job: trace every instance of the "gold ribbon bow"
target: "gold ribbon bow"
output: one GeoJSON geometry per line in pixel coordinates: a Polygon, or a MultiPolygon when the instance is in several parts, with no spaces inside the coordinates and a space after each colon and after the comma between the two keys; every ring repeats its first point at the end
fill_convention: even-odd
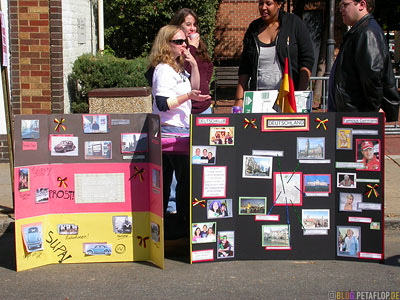
{"type": "Polygon", "coordinates": [[[55,123],[57,124],[55,128],[55,131],[59,132],[60,131],[60,127],[63,128],[64,132],[66,130],[66,126],[62,124],[64,123],[63,122],[66,120],[63,118],[61,118],[60,122],[56,117],[54,120],[54,124],[55,123]]]}
{"type": "Polygon", "coordinates": [[[145,237],[137,236],[137,237],[139,240],[139,246],[140,246],[142,245],[142,241],[143,243],[143,247],[146,248],[146,240],[150,239],[148,238],[150,237],[145,237]]]}
{"type": "Polygon", "coordinates": [[[139,170],[140,169],[136,166],[133,168],[135,169],[135,173],[133,174],[134,175],[129,178],[132,179],[132,177],[135,178],[138,176],[139,176],[140,182],[143,182],[144,178],[143,179],[143,175],[145,172],[144,168],[142,168],[139,170]]]}
{"type": "Polygon", "coordinates": [[[321,120],[321,119],[317,117],[315,120],[316,122],[320,122],[319,123],[316,127],[318,129],[321,125],[322,124],[325,131],[327,130],[327,128],[325,124],[326,123],[328,122],[328,119],[321,120]]]}
{"type": "Polygon", "coordinates": [[[368,199],[369,198],[372,192],[373,192],[376,198],[377,198],[379,194],[378,193],[376,190],[376,188],[380,187],[378,186],[380,185],[376,184],[373,186],[370,184],[365,185],[370,189],[367,193],[364,194],[367,195],[368,199]]]}
{"type": "Polygon", "coordinates": [[[67,181],[67,177],[63,178],[59,177],[58,176],[57,181],[59,181],[58,187],[61,187],[63,184],[64,188],[65,188],[69,187],[68,186],[66,182],[67,181]]]}
{"type": "Polygon", "coordinates": [[[199,200],[196,198],[195,198],[192,203],[193,207],[199,204],[201,206],[204,208],[205,208],[205,205],[206,201],[204,200],[199,200]]]}
{"type": "Polygon", "coordinates": [[[255,123],[256,119],[254,118],[250,120],[252,121],[249,121],[246,117],[244,120],[245,124],[244,126],[245,130],[248,126],[249,125],[253,125],[251,126],[255,129],[257,129],[257,127],[255,123]]]}

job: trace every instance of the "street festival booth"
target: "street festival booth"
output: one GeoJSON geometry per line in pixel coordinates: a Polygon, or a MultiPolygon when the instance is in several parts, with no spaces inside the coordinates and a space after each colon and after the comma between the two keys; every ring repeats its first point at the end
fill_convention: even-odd
{"type": "Polygon", "coordinates": [[[47,264],[58,263],[118,262],[125,261],[150,261],[161,268],[164,268],[164,247],[161,154],[160,121],[158,115],[146,114],[107,114],[85,115],[70,114],[66,115],[15,115],[15,230],[17,271],[24,270],[47,264]]]}
{"type": "Polygon", "coordinates": [[[219,115],[191,115],[191,263],[212,261],[270,259],[334,259],[382,261],[384,257],[384,113],[304,113],[290,114],[244,113],[219,115]]]}

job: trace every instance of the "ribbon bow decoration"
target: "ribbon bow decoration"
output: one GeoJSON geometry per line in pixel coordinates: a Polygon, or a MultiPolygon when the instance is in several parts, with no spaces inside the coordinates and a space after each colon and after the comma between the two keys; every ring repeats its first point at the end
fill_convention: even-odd
{"type": "Polygon", "coordinates": [[[249,121],[246,117],[244,120],[245,125],[244,126],[245,130],[248,126],[249,125],[250,125],[255,129],[257,129],[257,127],[255,123],[256,119],[254,118],[250,120],[252,121],[249,121]]]}
{"type": "Polygon", "coordinates": [[[67,182],[66,184],[67,178],[68,177],[63,178],[59,177],[58,176],[57,181],[59,181],[58,187],[61,187],[63,184],[64,188],[65,188],[69,187],[68,186],[67,182]]]}
{"type": "Polygon", "coordinates": [[[195,198],[192,203],[193,207],[199,204],[201,206],[204,208],[205,208],[205,205],[206,201],[204,200],[199,200],[196,198],[195,198]]]}
{"type": "Polygon", "coordinates": [[[373,192],[376,198],[377,198],[379,194],[378,193],[376,190],[379,186],[380,185],[376,184],[373,186],[371,184],[367,184],[366,187],[370,189],[370,190],[365,193],[365,196],[366,194],[368,198],[369,198],[372,192],[373,192]]]}
{"type": "Polygon", "coordinates": [[[321,120],[321,119],[317,117],[315,120],[316,122],[320,122],[319,123],[316,127],[317,129],[322,125],[325,131],[327,130],[326,124],[324,123],[328,123],[328,119],[321,120]]]}
{"type": "Polygon", "coordinates": [[[142,237],[138,235],[137,237],[139,240],[139,246],[140,246],[142,245],[142,241],[143,243],[143,247],[146,248],[146,240],[150,239],[149,238],[148,236],[146,237],[142,237]]]}
{"type": "Polygon", "coordinates": [[[63,118],[61,118],[60,122],[56,117],[54,120],[55,121],[53,122],[57,124],[55,128],[55,131],[59,132],[60,130],[60,126],[64,131],[66,130],[66,126],[62,124],[64,123],[63,122],[66,120],[63,118]]]}
{"type": "Polygon", "coordinates": [[[132,177],[135,178],[138,176],[139,176],[140,182],[143,182],[144,178],[143,179],[143,175],[145,172],[144,168],[142,168],[139,170],[140,169],[136,166],[133,168],[135,169],[135,173],[129,178],[132,179],[132,177]]]}

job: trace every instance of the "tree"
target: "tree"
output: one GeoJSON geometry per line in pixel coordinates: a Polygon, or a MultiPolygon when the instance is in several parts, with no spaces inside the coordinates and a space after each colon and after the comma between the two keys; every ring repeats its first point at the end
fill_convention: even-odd
{"type": "Polygon", "coordinates": [[[132,58],[140,56],[145,56],[148,54],[154,39],[159,29],[163,26],[169,23],[175,11],[181,8],[186,7],[193,9],[198,14],[200,23],[200,31],[211,53],[213,52],[214,42],[213,34],[215,27],[216,14],[220,0],[207,0],[201,1],[189,0],[106,0],[104,2],[105,30],[105,39],[106,47],[112,51],[118,57],[132,58]]]}

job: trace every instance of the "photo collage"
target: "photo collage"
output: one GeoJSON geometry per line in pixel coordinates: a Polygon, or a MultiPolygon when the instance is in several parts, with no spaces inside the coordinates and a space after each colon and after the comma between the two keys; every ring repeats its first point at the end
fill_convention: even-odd
{"type": "Polygon", "coordinates": [[[192,181],[191,190],[192,198],[205,204],[192,206],[191,240],[192,246],[191,263],[221,260],[221,244],[228,244],[230,255],[222,254],[223,258],[240,259],[334,259],[339,257],[379,260],[383,258],[382,208],[383,204],[382,193],[383,186],[381,158],[383,154],[382,137],[383,131],[381,115],[364,113],[348,116],[340,114],[308,115],[246,114],[192,117],[191,166],[192,181]],[[233,138],[232,147],[225,147],[226,143],[220,142],[216,143],[217,137],[227,136],[228,130],[233,138]],[[325,248],[336,249],[334,258],[331,251],[320,251],[325,248]],[[313,247],[314,242],[320,244],[318,253],[313,247]],[[209,151],[216,160],[207,160],[209,151]]]}

